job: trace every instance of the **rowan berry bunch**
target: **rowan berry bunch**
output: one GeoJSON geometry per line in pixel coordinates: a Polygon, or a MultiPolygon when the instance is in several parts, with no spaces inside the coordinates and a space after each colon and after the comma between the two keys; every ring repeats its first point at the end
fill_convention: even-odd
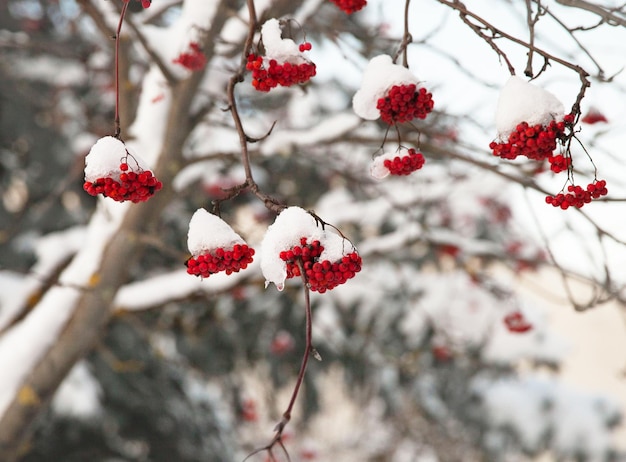
{"type": "Polygon", "coordinates": [[[415,84],[395,85],[390,88],[385,97],[378,99],[376,108],[380,111],[381,119],[385,122],[389,124],[409,122],[415,118],[424,119],[432,110],[434,106],[432,95],[424,88],[419,88],[415,84]]]}
{"type": "Polygon", "coordinates": [[[523,333],[527,332],[533,328],[532,324],[527,321],[523,314],[519,311],[515,311],[511,313],[504,317],[504,322],[508,330],[513,333],[523,333]]]}
{"type": "Polygon", "coordinates": [[[173,60],[173,64],[178,64],[192,71],[198,71],[202,69],[207,64],[207,59],[202,50],[200,46],[197,42],[189,42],[189,51],[181,52],[179,56],[173,60]]]}
{"type": "Polygon", "coordinates": [[[515,159],[519,156],[523,156],[529,159],[541,161],[545,159],[549,159],[556,148],[558,140],[564,141],[566,137],[565,130],[572,125],[574,118],[573,114],[569,114],[564,117],[563,121],[557,122],[553,120],[547,125],[543,125],[539,124],[531,126],[525,122],[518,124],[513,132],[509,134],[508,140],[502,143],[494,142],[490,143],[490,149],[492,149],[494,155],[506,159],[515,159]]]}
{"type": "Polygon", "coordinates": [[[390,174],[399,176],[408,175],[417,170],[421,169],[425,162],[424,156],[411,147],[407,153],[407,155],[402,156],[397,156],[393,159],[388,159],[384,160],[384,166],[389,170],[390,174]]]}
{"type": "Polygon", "coordinates": [[[94,182],[85,181],[83,187],[86,192],[94,197],[100,194],[119,202],[130,201],[134,203],[143,202],[147,201],[156,192],[162,188],[162,183],[149,170],[129,171],[130,168],[127,162],[122,162],[119,166],[120,173],[117,181],[113,176],[97,178],[94,182]]]}
{"type": "Polygon", "coordinates": [[[347,14],[351,14],[362,9],[362,8],[366,6],[367,2],[366,0],[330,0],[334,4],[347,14]]]}
{"type": "Polygon", "coordinates": [[[607,117],[601,112],[595,108],[591,108],[585,116],[581,118],[581,122],[592,125],[598,123],[607,123],[608,121],[607,117]]]}
{"type": "Polygon", "coordinates": [[[564,210],[568,209],[571,206],[578,208],[582,207],[587,203],[591,202],[592,199],[596,199],[607,194],[606,181],[604,180],[594,180],[594,182],[587,185],[586,189],[584,189],[580,186],[570,184],[567,189],[568,193],[560,193],[554,196],[546,196],[546,202],[554,207],[559,207],[564,210]]]}
{"type": "Polygon", "coordinates": [[[203,278],[207,278],[212,274],[218,273],[223,271],[228,275],[239,271],[246,268],[253,261],[253,257],[255,253],[254,249],[245,244],[235,244],[232,249],[228,250],[220,247],[213,250],[190,258],[186,261],[187,273],[193,275],[203,278]]]}
{"type": "MultiPolygon", "coordinates": [[[[255,89],[262,92],[268,92],[273,88],[280,86],[288,87],[297,84],[302,84],[308,81],[312,77],[316,75],[316,67],[314,63],[306,61],[299,63],[292,63],[288,62],[280,63],[274,59],[270,59],[267,63],[267,68],[263,57],[255,54],[249,54],[246,69],[252,72],[252,84],[255,89]]],[[[305,43],[300,45],[300,51],[305,51],[310,50],[310,43],[305,43]]]]}
{"type": "Polygon", "coordinates": [[[319,257],[324,249],[319,240],[317,240],[307,243],[307,237],[302,237],[299,244],[289,250],[280,252],[280,259],[286,262],[287,274],[287,279],[301,276],[301,272],[299,264],[301,262],[310,290],[322,293],[332,289],[341,284],[354,277],[361,269],[362,260],[356,251],[351,252],[343,256],[340,260],[333,262],[326,260],[320,261],[319,257]]]}

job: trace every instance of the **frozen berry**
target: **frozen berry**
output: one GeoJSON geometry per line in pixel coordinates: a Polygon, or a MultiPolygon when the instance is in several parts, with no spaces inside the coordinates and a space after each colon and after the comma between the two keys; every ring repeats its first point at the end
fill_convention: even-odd
{"type": "Polygon", "coordinates": [[[224,271],[228,275],[239,271],[246,268],[253,261],[253,257],[255,253],[254,249],[245,244],[235,244],[232,249],[216,248],[209,252],[203,253],[190,258],[186,261],[187,273],[201,277],[206,278],[213,274],[224,271]]]}
{"type": "Polygon", "coordinates": [[[348,14],[351,14],[362,9],[367,4],[367,0],[331,0],[332,4],[333,3],[343,11],[348,14]]]}
{"type": "Polygon", "coordinates": [[[84,182],[83,189],[89,194],[93,196],[100,194],[119,202],[130,201],[134,203],[142,202],[146,201],[162,188],[162,183],[153,176],[152,172],[148,170],[138,172],[130,171],[128,164],[124,162],[120,166],[121,173],[117,179],[114,176],[97,178],[94,182],[88,181],[84,182]]]}
{"type": "Polygon", "coordinates": [[[386,95],[377,101],[377,109],[380,111],[381,119],[388,124],[401,123],[408,122],[416,118],[423,119],[431,112],[434,106],[431,93],[427,92],[425,88],[419,88],[413,83],[408,85],[395,85],[390,88],[386,95]]]}
{"type": "Polygon", "coordinates": [[[417,152],[412,148],[407,151],[407,155],[401,157],[397,155],[393,160],[389,159],[384,160],[384,165],[389,171],[391,175],[399,175],[397,176],[408,175],[417,170],[421,169],[425,162],[424,156],[420,153],[417,152]]]}
{"type": "Polygon", "coordinates": [[[559,207],[564,210],[565,210],[572,206],[578,208],[580,208],[591,201],[607,194],[606,181],[604,180],[594,180],[594,182],[587,185],[586,189],[584,189],[580,186],[576,185],[569,185],[566,193],[560,193],[553,196],[548,196],[545,198],[546,202],[554,207],[559,207]]]}
{"type": "Polygon", "coordinates": [[[527,157],[528,159],[542,161],[540,160],[549,159],[557,146],[557,140],[565,140],[565,125],[572,122],[565,121],[557,122],[553,120],[546,126],[539,124],[532,126],[525,122],[518,124],[513,132],[510,133],[506,142],[495,142],[490,143],[490,149],[492,149],[494,155],[506,159],[515,159],[519,156],[527,157]]]}
{"type": "Polygon", "coordinates": [[[263,57],[253,54],[249,54],[246,69],[252,72],[252,84],[255,89],[262,92],[267,92],[278,86],[283,86],[288,87],[297,84],[302,84],[308,81],[312,77],[316,75],[316,68],[315,64],[307,61],[296,63],[285,62],[281,63],[273,59],[270,60],[266,63],[263,57]]]}
{"type": "Polygon", "coordinates": [[[334,262],[327,260],[320,261],[320,256],[324,248],[317,239],[309,244],[306,237],[302,237],[300,246],[296,246],[279,254],[279,257],[286,262],[287,275],[287,279],[295,277],[301,277],[301,266],[304,271],[306,280],[310,290],[322,293],[332,289],[341,284],[354,277],[361,269],[362,259],[355,250],[346,254],[339,260],[334,262]]]}

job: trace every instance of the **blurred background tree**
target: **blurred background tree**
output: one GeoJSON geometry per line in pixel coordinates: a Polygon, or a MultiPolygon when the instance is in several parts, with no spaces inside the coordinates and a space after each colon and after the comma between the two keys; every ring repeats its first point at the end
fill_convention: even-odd
{"type": "MultiPolygon", "coordinates": [[[[530,162],[498,162],[486,148],[496,135],[492,120],[499,90],[509,73],[508,64],[554,91],[568,110],[582,90],[575,65],[584,67],[593,86],[584,97],[609,104],[601,109],[614,121],[625,113],[611,102],[623,91],[624,8],[585,2],[502,2],[498,6],[455,2],[370,2],[362,11],[348,15],[328,1],[155,0],[148,9],[131,0],[119,43],[121,137],[150,161],[165,187],[145,204],[119,205],[87,195],[82,189],[84,157],[98,137],[114,134],[115,93],[114,40],[122,2],[115,0],[6,0],[0,3],[0,191],[0,371],[0,461],[236,461],[268,443],[290,396],[305,345],[305,321],[301,283],[288,284],[283,293],[265,285],[257,263],[242,273],[199,280],[185,273],[187,227],[194,210],[219,203],[221,216],[256,248],[275,215],[249,185],[228,201],[229,189],[246,182],[241,147],[226,89],[244,61],[252,3],[259,27],[269,18],[289,18],[282,35],[314,44],[310,53],[319,74],[304,86],[255,92],[248,75],[233,88],[255,179],[261,194],[311,210],[348,236],[364,259],[362,272],[339,288],[312,297],[314,346],[323,360],[310,362],[293,420],[282,436],[292,460],[374,461],[461,460],[620,460],[625,453],[610,437],[621,421],[623,401],[570,389],[557,374],[567,351],[539,305],[519,294],[519,281],[528,273],[547,270],[563,278],[556,289],[579,311],[615,301],[623,314],[624,281],[620,277],[625,237],[617,219],[623,196],[619,123],[586,125],[579,135],[594,161],[588,164],[577,145],[576,178],[606,177],[611,195],[580,210],[563,212],[544,204],[544,195],[557,193],[562,183],[530,162]],[[385,123],[360,120],[352,111],[351,100],[368,60],[381,53],[403,59],[434,95],[435,109],[428,119],[390,129],[385,123]],[[370,159],[400,143],[423,151],[427,164],[412,176],[375,181],[368,173],[370,159]],[[207,64],[192,71],[175,62],[191,43],[198,43],[207,64]],[[571,66],[543,59],[542,49],[571,66]],[[574,296],[574,282],[588,289],[584,296],[574,296]],[[531,329],[515,329],[517,320],[531,329]]],[[[281,451],[254,454],[249,460],[288,460],[281,451]]]]}

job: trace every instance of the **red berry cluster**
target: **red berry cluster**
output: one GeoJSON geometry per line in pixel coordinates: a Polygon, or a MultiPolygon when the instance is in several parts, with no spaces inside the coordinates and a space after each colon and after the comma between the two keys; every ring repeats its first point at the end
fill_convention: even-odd
{"type": "MultiPolygon", "coordinates": [[[[300,64],[293,64],[288,62],[280,63],[273,59],[269,61],[269,67],[266,69],[263,62],[263,57],[253,54],[249,54],[246,69],[252,72],[252,85],[257,91],[267,92],[279,85],[287,87],[296,84],[301,84],[306,82],[312,77],[316,75],[316,67],[314,63],[308,62],[304,62],[300,64]]],[[[306,49],[310,49],[310,43],[301,45],[309,45],[306,49]]]]}
{"type": "Polygon", "coordinates": [[[579,208],[583,207],[587,203],[591,202],[592,199],[596,199],[607,194],[606,181],[604,180],[594,180],[594,182],[587,185],[586,190],[577,185],[569,185],[567,194],[560,193],[554,196],[546,196],[546,203],[550,204],[555,207],[559,207],[564,210],[572,206],[579,208]]]}
{"type": "Polygon", "coordinates": [[[367,4],[367,0],[331,0],[332,4],[333,3],[343,11],[348,14],[351,14],[362,9],[367,4]]]}
{"type": "Polygon", "coordinates": [[[389,171],[391,175],[396,175],[400,176],[404,175],[408,175],[414,171],[421,169],[425,162],[424,156],[420,153],[417,152],[412,148],[408,150],[408,154],[402,157],[396,156],[393,160],[389,159],[384,160],[384,165],[389,171]]]}
{"type": "Polygon", "coordinates": [[[509,331],[513,333],[524,333],[532,329],[533,326],[527,321],[522,313],[518,311],[514,311],[506,316],[504,319],[504,322],[509,331]]]}
{"type": "Polygon", "coordinates": [[[604,123],[609,122],[607,118],[604,114],[599,111],[595,109],[591,109],[581,120],[581,122],[588,124],[604,123]]]}
{"type": "Polygon", "coordinates": [[[382,120],[389,124],[409,122],[415,118],[424,119],[432,110],[434,106],[431,93],[427,92],[426,88],[419,88],[413,83],[408,85],[395,85],[390,89],[385,97],[381,98],[377,101],[377,108],[380,112],[382,120]]]}
{"type": "Polygon", "coordinates": [[[322,293],[332,289],[341,284],[354,277],[356,273],[360,271],[362,260],[356,251],[349,253],[336,262],[330,262],[329,260],[319,261],[319,257],[324,249],[317,240],[307,245],[307,237],[302,237],[300,241],[300,246],[296,245],[290,250],[280,252],[279,257],[286,262],[287,272],[287,279],[301,276],[300,268],[297,263],[301,261],[310,290],[322,293]]]}
{"type": "Polygon", "coordinates": [[[173,63],[182,65],[184,67],[192,71],[198,71],[202,69],[206,65],[207,59],[202,50],[200,46],[197,42],[192,42],[189,44],[190,52],[182,52],[177,58],[173,60],[173,63]]]}
{"type": "Polygon", "coordinates": [[[567,114],[561,122],[552,121],[546,126],[539,124],[532,126],[525,122],[518,124],[515,130],[510,134],[507,143],[502,143],[492,142],[490,145],[494,155],[506,159],[514,159],[521,155],[533,160],[543,160],[552,156],[553,152],[556,148],[557,139],[563,139],[565,135],[565,127],[573,122],[573,115],[567,114]]]}
{"type": "Polygon", "coordinates": [[[567,157],[560,154],[559,155],[548,157],[548,160],[550,164],[550,169],[555,173],[559,173],[568,170],[571,166],[572,160],[571,162],[571,157],[567,157]]]}
{"type": "Polygon", "coordinates": [[[312,44],[309,42],[305,42],[299,45],[299,51],[301,52],[310,51],[312,48],[312,44]]]}
{"type": "Polygon", "coordinates": [[[212,251],[190,258],[186,261],[187,273],[201,277],[206,278],[213,274],[223,271],[228,275],[246,268],[252,261],[255,250],[249,247],[245,244],[235,244],[231,250],[226,250],[222,248],[218,248],[212,251]]]}
{"type": "Polygon", "coordinates": [[[86,181],[83,186],[84,190],[89,194],[93,196],[100,194],[119,202],[130,201],[134,203],[147,201],[154,193],[162,188],[162,183],[148,170],[138,172],[128,171],[129,167],[127,163],[123,162],[119,167],[122,172],[119,177],[119,182],[110,177],[96,179],[94,182],[86,181]]]}

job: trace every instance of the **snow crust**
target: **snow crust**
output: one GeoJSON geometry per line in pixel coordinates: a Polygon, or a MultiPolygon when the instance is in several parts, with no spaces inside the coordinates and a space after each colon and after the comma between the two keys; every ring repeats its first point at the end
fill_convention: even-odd
{"type": "Polygon", "coordinates": [[[189,223],[188,240],[188,248],[190,252],[194,257],[202,253],[219,248],[230,249],[236,244],[245,244],[244,239],[231,228],[224,220],[200,207],[193,215],[189,223]]]}
{"type": "Polygon", "coordinates": [[[271,18],[264,23],[261,29],[261,34],[265,51],[265,57],[268,59],[274,59],[278,62],[293,62],[294,58],[299,58],[306,59],[299,49],[299,46],[291,39],[283,39],[279,21],[275,18],[271,18]]]}
{"type": "Polygon", "coordinates": [[[119,168],[120,163],[125,160],[131,169],[135,170],[140,169],[145,170],[149,170],[146,162],[129,148],[120,140],[112,136],[107,136],[100,139],[93,145],[85,159],[85,181],[93,182],[99,178],[106,177],[111,177],[117,180],[121,172],[119,168]]]}
{"type": "Polygon", "coordinates": [[[380,98],[384,97],[389,88],[395,85],[400,85],[415,84],[418,88],[420,87],[418,78],[408,69],[402,66],[394,64],[390,55],[380,55],[371,59],[366,67],[360,89],[356,92],[353,98],[353,110],[359,117],[369,120],[375,120],[380,117],[380,113],[377,107],[377,102],[380,98]]]}
{"type": "Polygon", "coordinates": [[[334,262],[341,259],[345,255],[354,251],[355,249],[353,245],[346,239],[330,228],[326,228],[323,239],[321,242],[324,247],[324,249],[320,255],[319,259],[322,261],[327,260],[334,262]]]}
{"type": "Polygon", "coordinates": [[[562,120],[564,115],[564,106],[553,94],[524,80],[517,76],[511,76],[502,89],[499,96],[496,113],[496,128],[500,139],[506,139],[519,123],[526,122],[530,125],[547,125],[553,120],[562,120]]]}

